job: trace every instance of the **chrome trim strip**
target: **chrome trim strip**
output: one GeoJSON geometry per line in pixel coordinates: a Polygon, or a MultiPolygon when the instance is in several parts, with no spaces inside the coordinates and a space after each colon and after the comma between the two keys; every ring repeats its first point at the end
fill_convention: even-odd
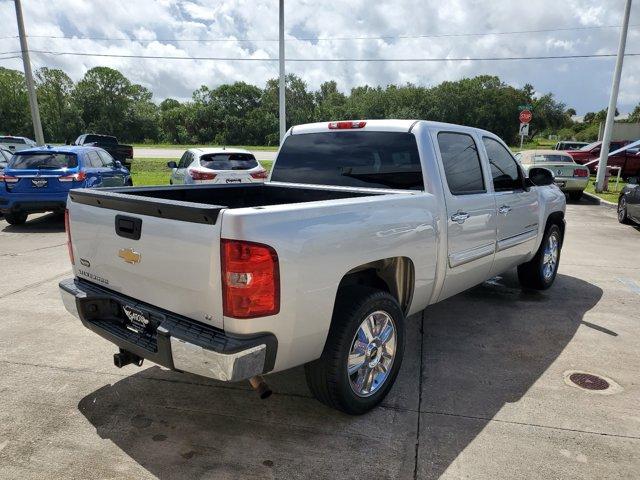
{"type": "Polygon", "coordinates": [[[172,336],[170,340],[174,367],[179,370],[223,381],[237,381],[244,380],[263,373],[266,354],[266,345],[262,344],[239,352],[226,354],[205,349],[201,347],[172,336]]]}
{"type": "Polygon", "coordinates": [[[537,231],[537,224],[535,228],[526,231],[520,234],[515,235],[498,241],[497,252],[513,247],[528,241],[536,237],[538,232],[537,231]]]}
{"type": "Polygon", "coordinates": [[[452,268],[462,265],[481,258],[493,254],[495,251],[495,243],[485,245],[481,246],[461,252],[449,254],[449,266],[452,268]]]}

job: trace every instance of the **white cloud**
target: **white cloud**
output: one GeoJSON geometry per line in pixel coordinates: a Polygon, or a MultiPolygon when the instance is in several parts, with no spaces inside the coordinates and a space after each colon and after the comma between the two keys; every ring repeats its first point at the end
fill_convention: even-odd
{"type": "MultiPolygon", "coordinates": [[[[622,2],[614,0],[569,0],[560,8],[556,0],[533,0],[522,2],[452,0],[448,2],[400,0],[377,2],[369,0],[323,0],[286,0],[287,58],[462,58],[609,53],[616,52],[619,29],[611,28],[504,35],[362,40],[336,40],[335,37],[434,35],[619,25],[622,13],[622,2]],[[329,40],[299,40],[307,37],[318,37],[329,40]]],[[[87,2],[83,0],[33,0],[23,3],[30,49],[136,55],[278,58],[278,42],[199,41],[172,42],[167,39],[237,39],[274,40],[278,35],[278,12],[275,0],[227,0],[221,3],[210,0],[120,0],[87,2]],[[135,41],[36,38],[35,35],[90,37],[131,38],[135,41]]],[[[582,113],[603,108],[607,104],[614,59],[503,62],[385,63],[287,63],[287,71],[298,74],[314,89],[326,80],[336,80],[343,91],[361,84],[380,85],[408,82],[425,85],[481,74],[493,74],[518,87],[531,82],[539,92],[554,92],[558,98],[582,113]]],[[[91,67],[105,65],[120,69],[128,78],[152,89],[157,100],[170,96],[183,99],[202,84],[211,86],[241,80],[263,86],[267,79],[277,76],[277,62],[219,62],[199,60],[135,59],[44,55],[33,52],[32,59],[35,67],[47,66],[63,68],[76,81],[91,67]]],[[[640,100],[640,57],[626,57],[618,107],[622,111],[630,111],[640,100]]],[[[640,28],[631,28],[627,52],[640,53],[640,28]]],[[[12,20],[15,16],[12,2],[0,2],[0,18],[12,20]]],[[[19,50],[17,39],[0,39],[0,51],[19,50]]],[[[0,65],[21,70],[20,59],[0,60],[0,65]]],[[[640,7],[636,1],[632,11],[631,24],[640,24],[640,7]]],[[[4,23],[3,35],[16,35],[15,25],[10,21],[4,23]]]]}

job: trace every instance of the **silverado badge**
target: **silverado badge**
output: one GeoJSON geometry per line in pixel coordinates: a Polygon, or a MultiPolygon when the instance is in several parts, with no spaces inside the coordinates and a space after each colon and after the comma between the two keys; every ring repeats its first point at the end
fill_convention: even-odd
{"type": "Polygon", "coordinates": [[[135,264],[139,263],[141,259],[141,254],[137,252],[130,248],[125,249],[120,249],[118,255],[119,257],[123,259],[126,263],[135,264]]]}

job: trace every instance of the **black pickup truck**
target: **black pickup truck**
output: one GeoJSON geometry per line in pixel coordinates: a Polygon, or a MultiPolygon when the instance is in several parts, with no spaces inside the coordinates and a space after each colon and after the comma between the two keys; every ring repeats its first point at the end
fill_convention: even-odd
{"type": "Polygon", "coordinates": [[[119,161],[129,170],[131,170],[131,164],[133,157],[133,146],[127,145],[119,144],[117,138],[113,136],[97,134],[82,134],[75,140],[74,145],[95,146],[99,147],[107,151],[114,159],[119,161]]]}

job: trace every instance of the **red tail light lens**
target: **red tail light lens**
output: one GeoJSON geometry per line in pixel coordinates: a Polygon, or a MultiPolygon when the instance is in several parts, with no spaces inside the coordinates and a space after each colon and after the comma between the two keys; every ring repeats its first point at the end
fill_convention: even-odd
{"type": "Polygon", "coordinates": [[[74,181],[81,182],[85,180],[86,178],[86,172],[82,171],[79,172],[75,174],[60,177],[57,179],[61,182],[70,182],[74,181]]]}
{"type": "Polygon", "coordinates": [[[366,126],[366,121],[340,121],[338,122],[331,122],[327,125],[329,129],[357,129],[362,128],[366,126]]]}
{"type": "Polygon", "coordinates": [[[251,177],[255,179],[265,179],[269,176],[268,175],[266,170],[263,170],[259,171],[250,173],[251,177]]]}
{"type": "Polygon", "coordinates": [[[70,260],[72,265],[75,265],[72,244],[70,228],[70,224],[69,213],[68,209],[65,209],[64,219],[65,229],[67,236],[67,240],[68,252],[70,260]]]}
{"type": "Polygon", "coordinates": [[[251,242],[223,239],[221,243],[223,306],[223,315],[230,317],[244,319],[278,314],[280,305],[279,270],[278,256],[274,249],[266,245],[251,242]]]}
{"type": "Polygon", "coordinates": [[[19,180],[19,178],[8,175],[0,175],[0,182],[11,183],[17,183],[19,180]]]}
{"type": "Polygon", "coordinates": [[[579,177],[586,177],[589,175],[589,171],[585,169],[574,169],[574,176],[579,177]]]}
{"type": "Polygon", "coordinates": [[[215,173],[198,170],[188,170],[188,173],[192,179],[197,180],[212,180],[216,178],[217,174],[215,173]]]}

